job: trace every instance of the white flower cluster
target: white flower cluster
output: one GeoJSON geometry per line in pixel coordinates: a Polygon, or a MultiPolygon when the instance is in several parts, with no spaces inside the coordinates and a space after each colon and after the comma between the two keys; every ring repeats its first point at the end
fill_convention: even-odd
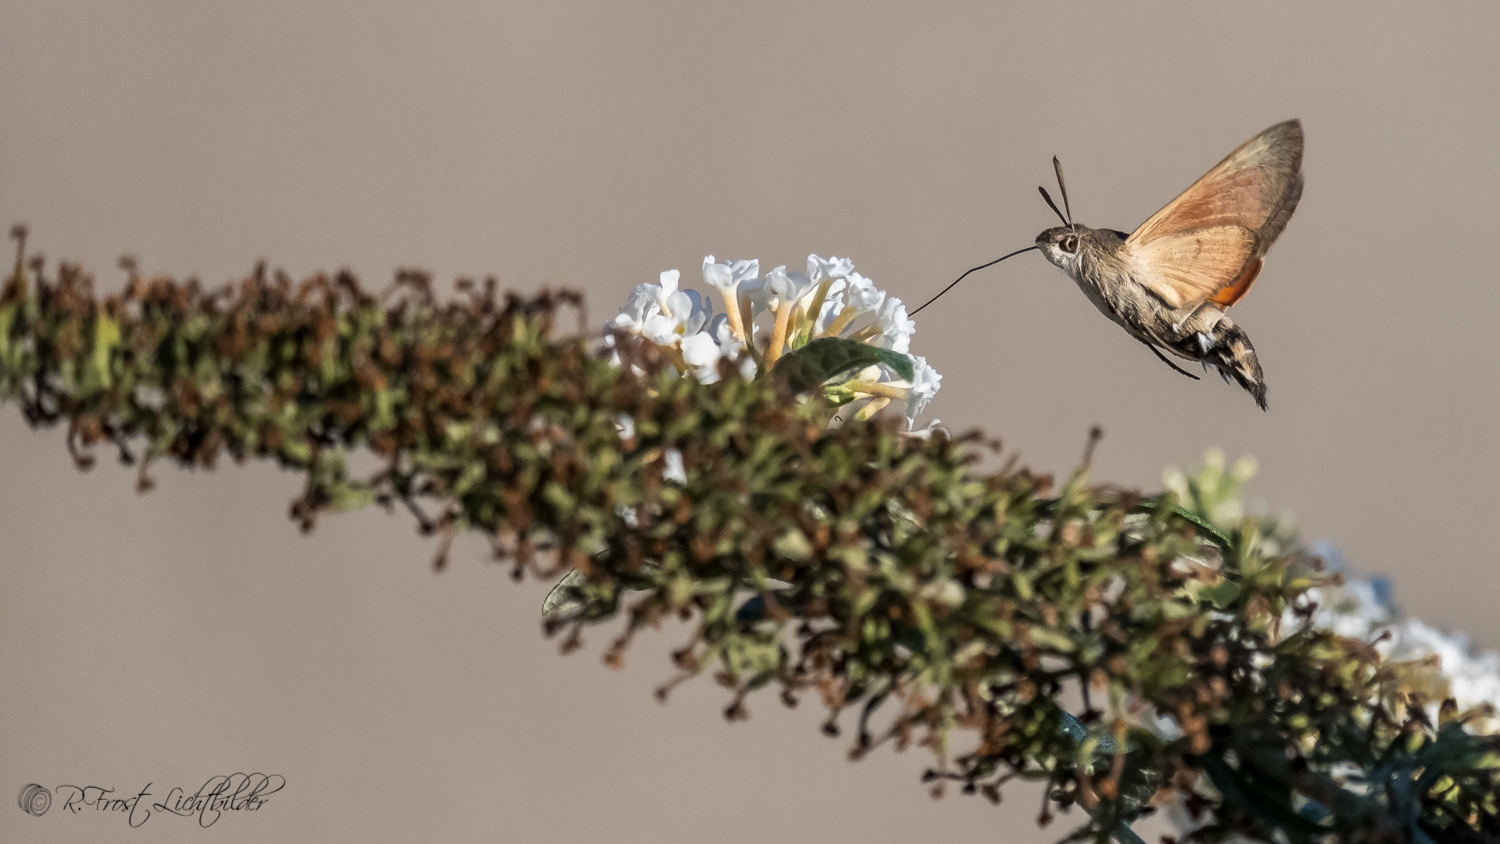
{"type": "Polygon", "coordinates": [[[606,343],[613,345],[615,331],[637,335],[664,349],[680,363],[679,370],[709,384],[719,379],[719,362],[729,361],[745,379],[770,370],[780,358],[819,338],[842,337],[910,356],[914,366],[913,378],[907,381],[883,366],[872,366],[837,385],[841,395],[865,402],[856,417],[868,418],[895,400],[904,403],[909,428],[939,389],[941,377],[922,357],[909,355],[910,339],[916,328],[903,303],[857,272],[848,258],[823,258],[810,254],[805,273],[779,266],[762,276],[757,259],[718,263],[711,254],[703,260],[704,281],[722,297],[723,313],[714,314],[712,302],[691,289],[679,289],[680,274],[676,269],[661,273],[659,283],[639,285],[607,328],[606,343]],[[769,334],[762,344],[757,318],[764,314],[770,318],[769,334]],[[858,328],[854,324],[862,315],[870,318],[858,328]]]}
{"type": "MultiPolygon", "coordinates": [[[[741,373],[747,378],[755,375],[756,363],[750,356],[740,359],[744,345],[730,325],[727,314],[712,315],[712,303],[693,290],[678,288],[679,270],[661,272],[659,284],[639,284],[620,312],[606,327],[638,335],[659,346],[677,351],[686,368],[703,381],[710,383],[718,379],[717,364],[721,358],[740,363],[741,373]]],[[[614,333],[606,333],[606,342],[613,346],[614,333]]]]}

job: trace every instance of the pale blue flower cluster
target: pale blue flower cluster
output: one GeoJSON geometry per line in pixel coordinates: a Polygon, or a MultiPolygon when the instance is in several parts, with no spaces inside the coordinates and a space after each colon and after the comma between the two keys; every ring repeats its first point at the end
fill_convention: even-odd
{"type": "MultiPolygon", "coordinates": [[[[1320,605],[1311,623],[1344,636],[1371,642],[1386,662],[1413,662],[1435,658],[1447,695],[1454,700],[1460,714],[1488,705],[1500,711],[1500,652],[1476,649],[1466,634],[1441,630],[1413,617],[1404,617],[1392,602],[1389,580],[1379,577],[1359,577],[1347,568],[1337,550],[1324,544],[1315,549],[1333,570],[1345,574],[1344,585],[1315,588],[1309,596],[1320,605]]],[[[1500,733],[1500,722],[1492,716],[1472,719],[1470,728],[1485,733],[1500,733]]],[[[1436,721],[1439,701],[1429,702],[1430,716],[1436,721]]]]}
{"type": "MultiPolygon", "coordinates": [[[[1493,714],[1500,705],[1500,653],[1475,649],[1466,634],[1444,631],[1401,613],[1392,601],[1390,580],[1382,577],[1360,576],[1351,570],[1334,547],[1321,543],[1311,550],[1325,561],[1331,571],[1343,574],[1343,584],[1314,587],[1305,596],[1317,608],[1309,620],[1288,607],[1281,620],[1283,636],[1308,625],[1370,644],[1388,665],[1406,664],[1427,679],[1420,687],[1426,696],[1426,715],[1437,724],[1443,699],[1452,698],[1469,731],[1481,734],[1500,734],[1500,721],[1493,714]]],[[[1163,474],[1164,487],[1176,494],[1178,501],[1222,528],[1233,529],[1246,518],[1242,486],[1256,473],[1256,462],[1246,456],[1229,465],[1222,450],[1209,449],[1202,468],[1191,475],[1173,467],[1163,474]]],[[[1166,739],[1175,739],[1183,733],[1175,720],[1142,706],[1133,713],[1138,723],[1166,739]]],[[[1190,833],[1206,820],[1193,816],[1180,798],[1166,805],[1165,818],[1182,833],[1190,833]]],[[[1266,554],[1289,552],[1297,538],[1289,531],[1270,531],[1259,536],[1266,554]]],[[[1359,769],[1334,770],[1335,780],[1358,786],[1359,769]]],[[[1248,839],[1232,836],[1225,841],[1237,844],[1248,839]]],[[[1213,791],[1205,780],[1202,790],[1213,791]]]]}

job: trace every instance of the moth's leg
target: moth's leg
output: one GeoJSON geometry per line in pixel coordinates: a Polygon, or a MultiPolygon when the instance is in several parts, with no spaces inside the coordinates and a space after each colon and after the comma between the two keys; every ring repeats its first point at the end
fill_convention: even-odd
{"type": "Polygon", "coordinates": [[[1164,363],[1177,372],[1195,381],[1202,380],[1197,376],[1183,369],[1163,355],[1161,351],[1153,344],[1142,340],[1141,342],[1145,345],[1164,363]]]}

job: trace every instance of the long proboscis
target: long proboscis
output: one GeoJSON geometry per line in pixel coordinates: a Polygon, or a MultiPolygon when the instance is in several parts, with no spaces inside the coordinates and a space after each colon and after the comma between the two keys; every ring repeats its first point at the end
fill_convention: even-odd
{"type": "Polygon", "coordinates": [[[987,268],[1007,259],[1039,248],[1034,245],[1029,247],[1010,253],[999,258],[966,271],[957,279],[922,305],[910,313],[910,316],[914,316],[950,290],[970,274],[976,271],[987,268]]]}

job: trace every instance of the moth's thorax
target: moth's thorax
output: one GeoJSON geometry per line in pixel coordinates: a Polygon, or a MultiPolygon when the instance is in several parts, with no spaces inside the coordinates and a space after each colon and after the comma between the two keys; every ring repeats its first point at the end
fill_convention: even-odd
{"type": "Polygon", "coordinates": [[[1134,278],[1131,268],[1120,258],[1119,253],[1127,234],[1107,229],[1090,229],[1078,225],[1045,230],[1036,240],[1039,249],[1048,260],[1066,273],[1100,312],[1138,338],[1165,346],[1188,329],[1183,323],[1191,313],[1169,307],[1134,278]]]}

